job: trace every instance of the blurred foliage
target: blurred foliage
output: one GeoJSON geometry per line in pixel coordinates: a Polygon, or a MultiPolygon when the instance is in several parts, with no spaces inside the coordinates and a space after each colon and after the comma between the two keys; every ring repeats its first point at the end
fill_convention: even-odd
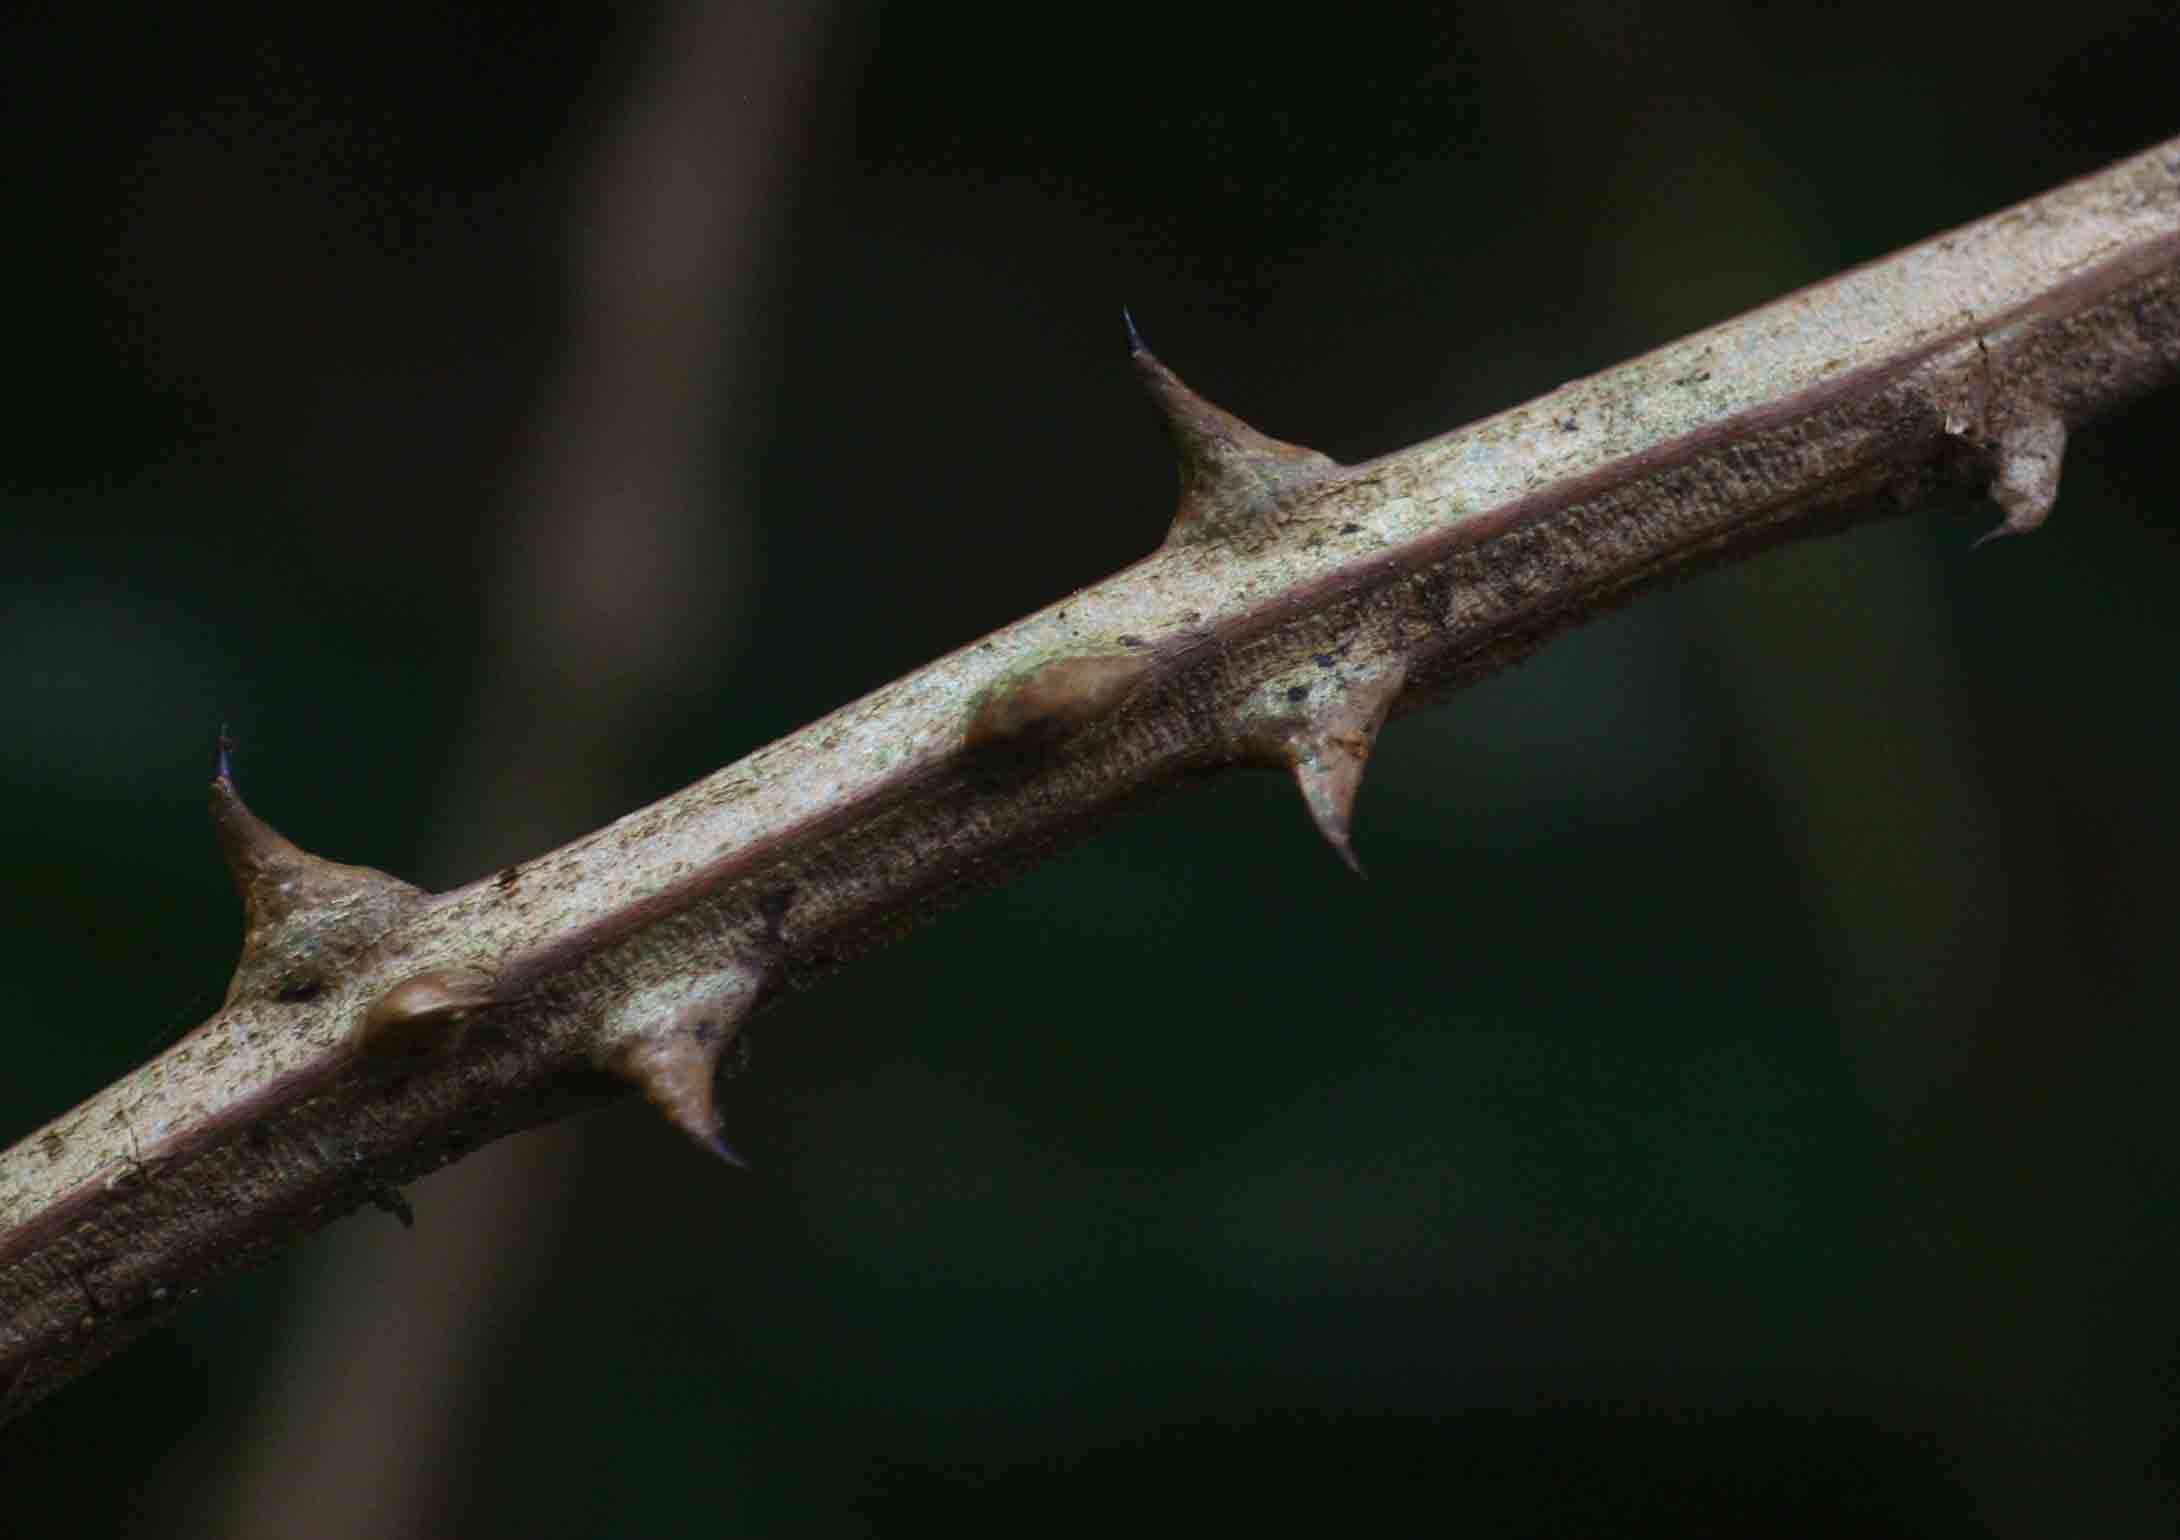
{"type": "MultiPolygon", "coordinates": [[[[559,1252],[518,1318],[478,1324],[494,1346],[467,1447],[445,1451],[473,1536],[1100,1529],[1131,1522],[1442,1524],[1486,1533],[2169,1534],[2180,1509],[2174,1010],[2173,431],[2170,393],[2078,438],[2051,527],[1971,556],[1991,508],[1950,509],[1786,552],[1652,599],[1388,734],[1358,822],[1368,884],[1347,877],[1274,778],[1235,777],[1174,797],[764,1017],[727,1105],[754,1176],[711,1171],[632,1107],[599,1116],[559,1252]]],[[[624,799],[632,807],[1141,554],[1161,532],[1172,476],[1119,344],[1123,299],[1180,373],[1268,430],[1355,460],[1448,428],[2170,136],[2180,28],[2171,8],[2081,0],[2018,32],[1947,8],[1646,5],[1344,7],[1298,27],[1162,7],[1043,15],[870,5],[843,22],[759,334],[769,390],[718,426],[759,490],[754,614],[624,799]]],[[[0,495],[0,741],[10,1056],[0,1138],[29,1132],[213,1008],[238,923],[200,809],[214,731],[233,723],[254,802],[310,847],[444,885],[476,873],[419,871],[446,742],[471,710],[481,554],[512,538],[494,492],[558,335],[564,197],[648,21],[621,8],[395,8],[388,13],[17,12],[0,32],[14,395],[0,495]]],[[[0,1530],[162,1535],[213,1452],[239,1438],[314,1261],[311,1248],[220,1293],[0,1437],[0,1530]]]]}

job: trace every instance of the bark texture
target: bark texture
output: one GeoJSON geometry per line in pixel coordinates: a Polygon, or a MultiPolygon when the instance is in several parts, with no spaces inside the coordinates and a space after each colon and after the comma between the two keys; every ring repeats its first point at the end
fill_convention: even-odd
{"type": "MultiPolygon", "coordinates": [[[[0,1406],[16,1411],[121,1345],[208,1281],[472,1148],[636,1081],[687,1131],[709,1139],[708,1071],[750,1011],[1074,838],[1146,792],[1241,762],[1291,766],[1312,816],[1343,851],[1354,790],[1381,720],[1518,659],[1555,633],[1682,573],[1959,494],[1989,493],[2017,534],[2050,512],[2068,431],[2180,371],[2180,140],[1447,436],[1352,468],[1264,438],[1202,402],[1138,348],[1138,360],[1182,447],[1184,498],[1173,537],[1152,556],[571,845],[455,890],[321,912],[290,901],[357,869],[294,865],[294,885],[255,900],[244,968],[225,1007],[175,1047],[0,1156],[0,1406]]],[[[225,775],[215,788],[229,826],[243,819],[225,775]]],[[[247,890],[278,862],[239,870],[247,890]]]]}

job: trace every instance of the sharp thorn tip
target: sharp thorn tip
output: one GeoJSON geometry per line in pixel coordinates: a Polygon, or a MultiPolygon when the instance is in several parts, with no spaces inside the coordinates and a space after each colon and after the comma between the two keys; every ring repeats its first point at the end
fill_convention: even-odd
{"type": "Polygon", "coordinates": [[[1131,310],[1123,305],[1123,317],[1130,348],[1131,354],[1146,353],[1148,350],[1133,318],[1131,310]]]}
{"type": "Polygon", "coordinates": [[[1331,816],[1320,816],[1319,809],[1313,805],[1309,808],[1312,819],[1321,835],[1341,861],[1355,876],[1367,880],[1367,875],[1354,850],[1350,832],[1343,817],[1335,821],[1331,816]]]}
{"type": "Polygon", "coordinates": [[[689,1031],[677,1029],[631,1041],[614,1053],[604,1066],[641,1090],[654,1108],[684,1135],[729,1164],[748,1170],[747,1164],[721,1136],[713,1095],[714,1083],[725,1038],[701,1038],[689,1031]]]}

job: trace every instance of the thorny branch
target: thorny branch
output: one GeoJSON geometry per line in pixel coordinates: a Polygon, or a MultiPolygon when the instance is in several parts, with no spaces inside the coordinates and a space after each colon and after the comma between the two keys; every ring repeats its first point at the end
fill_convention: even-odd
{"type": "Polygon", "coordinates": [[[2011,534],[2032,530],[2052,508],[2067,431],[2180,373],[2180,139],[2088,178],[1458,431],[1354,468],[1267,438],[1196,397],[1135,341],[1135,360],[1177,439],[1183,497],[1168,541],[1147,559],[566,847],[443,895],[305,854],[247,812],[224,766],[213,787],[214,819],[246,903],[245,948],[225,1007],[179,1044],[0,1156],[0,1411],[16,1412],[125,1343],[212,1279],[492,1139],[634,1082],[681,1128],[720,1151],[710,1091],[718,1056],[752,1010],[1079,835],[1139,794],[1241,762],[1289,767],[1318,826],[1348,860],[1347,817],[1382,720],[1517,660],[1551,636],[1674,576],[1965,492],[1988,491],[2011,534]]]}

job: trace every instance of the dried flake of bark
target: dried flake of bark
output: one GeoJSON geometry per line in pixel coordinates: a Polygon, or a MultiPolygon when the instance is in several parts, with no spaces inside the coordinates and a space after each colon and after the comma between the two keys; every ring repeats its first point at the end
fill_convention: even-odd
{"type": "Polygon", "coordinates": [[[1155,671],[1157,659],[1149,649],[1073,653],[1042,659],[1009,673],[982,692],[974,704],[962,738],[965,750],[976,751],[1001,746],[1028,748],[1047,746],[1117,707],[1155,671]]]}
{"type": "Polygon", "coordinates": [[[412,975],[375,999],[349,1037],[356,1053],[384,1062],[412,1059],[427,1053],[448,1051],[458,1042],[464,1026],[496,1000],[491,977],[480,972],[461,968],[436,968],[412,975]]]}
{"type": "Polygon", "coordinates": [[[1311,489],[1340,473],[1338,462],[1315,450],[1274,439],[1197,394],[1153,355],[1137,331],[1131,316],[1126,322],[1133,363],[1167,424],[1177,455],[1180,489],[1177,507],[1166,542],[1169,546],[1222,542],[1250,544],[1276,534],[1284,515],[1311,489]]]}

